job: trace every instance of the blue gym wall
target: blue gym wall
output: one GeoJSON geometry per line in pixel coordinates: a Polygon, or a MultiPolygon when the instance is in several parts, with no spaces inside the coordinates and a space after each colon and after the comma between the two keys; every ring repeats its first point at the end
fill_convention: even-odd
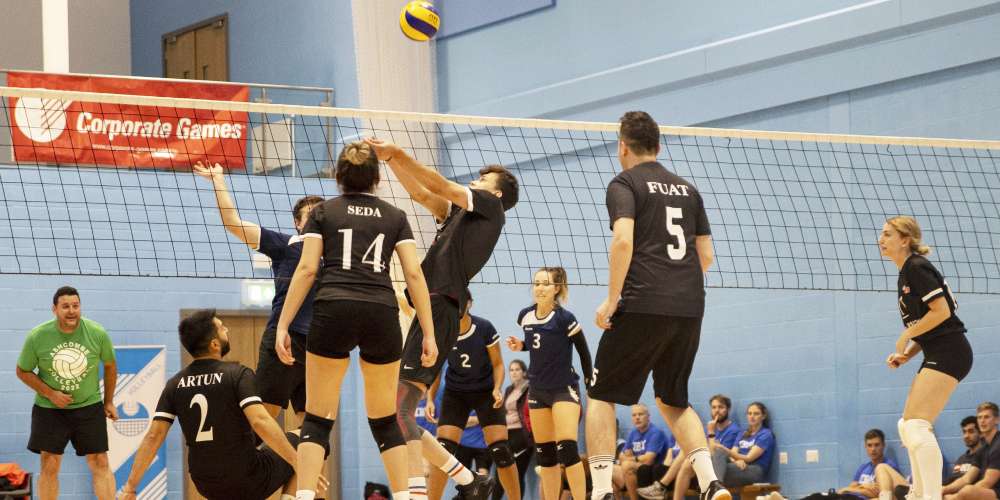
{"type": "MultiPolygon", "coordinates": [[[[438,41],[439,109],[444,112],[613,121],[626,109],[646,108],[664,124],[996,139],[1000,132],[1000,1],[767,1],[681,2],[562,0],[552,6],[500,21],[485,12],[480,22],[465,20],[468,30],[438,41]]],[[[780,450],[789,453],[788,465],[775,465],[774,477],[791,497],[844,484],[864,457],[860,437],[867,428],[880,427],[889,435],[891,454],[906,463],[894,428],[914,366],[891,372],[881,364],[900,328],[893,294],[711,289],[701,351],[691,383],[692,401],[704,417],[708,397],[718,391],[732,395],[740,422],[745,404],[758,398],[770,407],[780,450]],[[805,449],[819,449],[820,463],[805,464],[805,449]]],[[[230,15],[230,78],[235,81],[333,86],[340,106],[358,103],[349,1],[308,0],[290,8],[277,2],[221,0],[164,3],[132,1],[132,67],[135,75],[161,76],[161,35],[218,14],[230,15]]],[[[169,370],[180,367],[175,328],[179,309],[209,306],[239,308],[239,283],[235,280],[7,276],[0,280],[0,297],[8,303],[0,375],[14,381],[13,367],[26,331],[51,315],[48,302],[55,287],[71,282],[84,293],[85,314],[105,324],[118,344],[167,344],[169,370]]],[[[936,427],[947,459],[961,452],[957,423],[982,400],[999,398],[993,387],[1000,375],[997,309],[1000,298],[957,293],[977,358],[972,374],[959,388],[936,427]]],[[[355,367],[345,389],[339,424],[344,453],[343,498],[357,499],[365,480],[386,481],[368,430],[355,367]]],[[[0,414],[0,456],[37,468],[37,458],[25,451],[32,395],[22,384],[11,382],[0,389],[8,410],[0,414]]],[[[525,286],[476,285],[477,313],[493,321],[504,335],[515,332],[514,315],[530,299],[525,286]]],[[[82,460],[70,459],[63,464],[63,498],[90,498],[89,475],[82,460]]],[[[580,287],[571,290],[570,307],[587,327],[604,290],[580,287]]],[[[179,433],[169,440],[170,498],[179,498],[181,489],[179,433]]],[[[593,326],[585,330],[593,350],[598,336],[593,326]]]]}

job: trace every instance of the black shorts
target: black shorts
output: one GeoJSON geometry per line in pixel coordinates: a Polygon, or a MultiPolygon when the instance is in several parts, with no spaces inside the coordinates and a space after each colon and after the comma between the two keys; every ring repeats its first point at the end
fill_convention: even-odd
{"type": "Polygon", "coordinates": [[[589,397],[602,401],[626,405],[638,403],[648,376],[652,371],[655,396],[665,404],[675,407],[688,407],[688,382],[699,345],[702,317],[682,317],[640,313],[618,312],[612,317],[612,328],[604,332],[600,340],[595,359],[595,381],[588,391],[589,397]]]}
{"type": "MultiPolygon", "coordinates": [[[[284,486],[294,476],[294,468],[266,445],[256,450],[248,469],[245,473],[230,474],[223,478],[199,476],[196,471],[191,471],[192,481],[200,494],[210,500],[221,500],[237,498],[249,500],[264,500],[284,486]]],[[[286,436],[293,446],[297,446],[299,442],[299,436],[292,433],[286,433],[286,436]]]]}
{"type": "Polygon", "coordinates": [[[580,405],[579,387],[575,385],[569,385],[562,388],[550,390],[546,389],[538,389],[529,385],[528,402],[529,409],[545,409],[552,408],[556,402],[568,402],[580,405]]]}
{"type": "Polygon", "coordinates": [[[478,469],[484,469],[488,471],[491,469],[493,462],[492,458],[487,448],[474,448],[463,446],[459,446],[456,455],[456,460],[469,469],[478,472],[478,469]]]}
{"type": "Polygon", "coordinates": [[[45,452],[62,455],[68,442],[72,442],[77,455],[82,456],[107,452],[109,448],[108,444],[107,423],[103,402],[74,409],[55,409],[33,405],[31,417],[31,430],[27,449],[35,453],[45,452]]]}
{"type": "Polygon", "coordinates": [[[655,481],[659,480],[666,474],[668,467],[661,462],[649,465],[645,464],[639,465],[636,470],[637,486],[641,488],[651,485],[655,481]]]}
{"type": "MultiPolygon", "coordinates": [[[[973,353],[970,345],[964,333],[951,333],[923,340],[918,342],[924,354],[924,359],[919,370],[926,368],[941,372],[951,376],[960,381],[966,377],[971,370],[973,362],[973,353]]],[[[920,340],[919,336],[914,340],[920,340]]]]}
{"type": "Polygon", "coordinates": [[[261,400],[265,403],[285,408],[290,401],[295,412],[305,412],[306,390],[305,392],[305,369],[306,335],[290,334],[292,346],[292,353],[296,362],[291,366],[285,364],[280,361],[275,350],[276,330],[272,329],[266,329],[262,337],[259,352],[259,357],[256,370],[256,379],[261,400]]]}
{"type": "Polygon", "coordinates": [[[438,425],[443,426],[448,425],[464,429],[471,411],[475,410],[481,426],[497,425],[506,427],[506,417],[504,408],[493,408],[494,399],[491,390],[480,392],[463,392],[449,390],[446,385],[439,410],[440,414],[438,425]]]}
{"type": "Polygon", "coordinates": [[[400,372],[400,379],[420,383],[429,387],[435,380],[447,358],[447,354],[455,345],[459,332],[460,313],[457,304],[453,301],[443,296],[436,294],[430,296],[436,344],[438,349],[437,359],[433,367],[422,367],[421,361],[423,333],[418,320],[414,317],[403,347],[402,362],[400,372]]]}
{"type": "Polygon", "coordinates": [[[356,347],[360,347],[360,358],[366,362],[376,364],[387,364],[400,360],[402,337],[400,328],[398,309],[374,302],[345,300],[330,301],[324,300],[314,302],[311,327],[307,342],[307,349],[309,353],[329,358],[349,358],[352,350],[356,347]]]}

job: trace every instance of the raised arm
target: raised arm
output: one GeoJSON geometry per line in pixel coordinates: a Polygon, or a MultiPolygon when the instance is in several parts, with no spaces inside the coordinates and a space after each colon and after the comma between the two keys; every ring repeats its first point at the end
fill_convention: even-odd
{"type": "Polygon", "coordinates": [[[196,174],[212,182],[221,219],[226,230],[253,249],[257,249],[260,242],[260,228],[257,224],[240,219],[239,214],[231,197],[226,183],[223,168],[217,163],[213,166],[207,166],[199,162],[192,168],[196,174]]]}
{"type": "Polygon", "coordinates": [[[448,201],[464,209],[469,209],[468,189],[447,179],[435,170],[424,165],[409,155],[401,148],[394,144],[371,138],[365,141],[373,147],[379,159],[386,162],[403,184],[413,199],[428,209],[438,220],[442,220],[448,215],[448,201]]]}

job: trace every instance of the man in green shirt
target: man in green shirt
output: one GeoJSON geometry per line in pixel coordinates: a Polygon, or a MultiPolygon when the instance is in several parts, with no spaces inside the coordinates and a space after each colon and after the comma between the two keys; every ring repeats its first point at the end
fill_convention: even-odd
{"type": "Polygon", "coordinates": [[[54,319],[38,325],[29,333],[17,362],[16,372],[19,379],[36,392],[28,449],[41,455],[41,472],[38,482],[41,500],[57,499],[59,490],[58,475],[65,445],[71,441],[78,456],[84,456],[92,473],[94,494],[101,500],[114,498],[115,484],[107,459],[108,443],[106,417],[116,421],[118,417],[113,398],[117,376],[114,350],[108,334],[100,324],[81,316],[79,293],[73,287],[65,286],[58,289],[53,298],[54,319]],[[103,402],[99,384],[98,363],[103,364],[105,388],[103,402]]]}

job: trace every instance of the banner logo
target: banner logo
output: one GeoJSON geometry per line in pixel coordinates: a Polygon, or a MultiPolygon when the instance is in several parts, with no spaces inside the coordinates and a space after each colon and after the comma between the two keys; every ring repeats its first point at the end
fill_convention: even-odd
{"type": "Polygon", "coordinates": [[[14,120],[19,131],[34,142],[45,143],[51,142],[60,136],[66,128],[66,109],[71,102],[57,99],[43,99],[26,97],[18,100],[15,110],[14,120]]]}
{"type": "MultiPolygon", "coordinates": [[[[227,169],[246,169],[249,117],[247,112],[150,105],[115,104],[65,100],[52,98],[10,97],[8,106],[14,126],[11,135],[15,161],[19,163],[44,163],[126,168],[188,169],[197,161],[220,164],[227,169]]],[[[9,72],[8,85],[13,87],[225,101],[248,102],[249,87],[241,85],[143,80],[115,77],[92,77],[9,72]]]]}

